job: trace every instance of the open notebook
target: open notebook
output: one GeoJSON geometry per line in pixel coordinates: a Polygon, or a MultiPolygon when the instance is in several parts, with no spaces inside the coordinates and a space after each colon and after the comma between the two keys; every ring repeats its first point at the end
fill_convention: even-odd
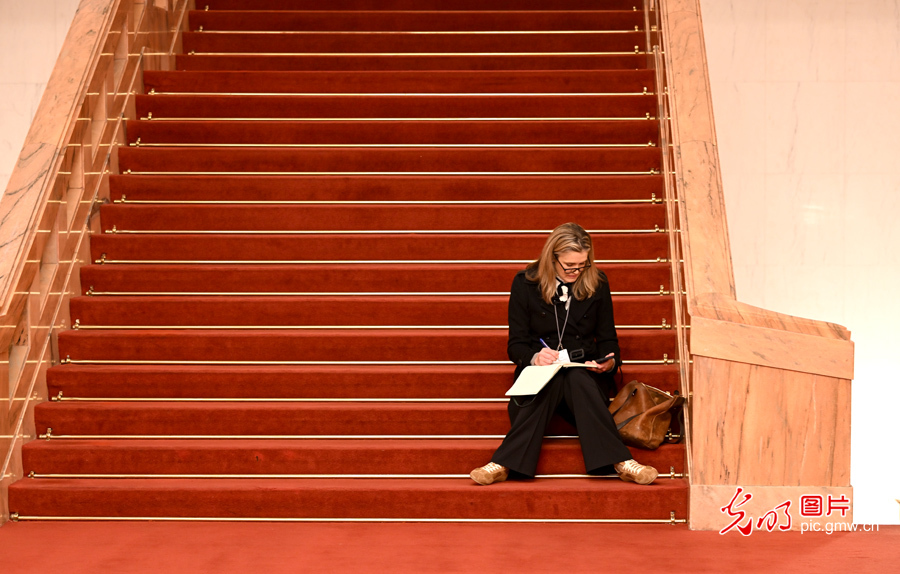
{"type": "Polygon", "coordinates": [[[540,366],[535,365],[526,367],[520,374],[511,388],[504,394],[507,396],[520,396],[537,394],[562,368],[579,367],[586,367],[587,365],[579,363],[566,362],[540,366]]]}

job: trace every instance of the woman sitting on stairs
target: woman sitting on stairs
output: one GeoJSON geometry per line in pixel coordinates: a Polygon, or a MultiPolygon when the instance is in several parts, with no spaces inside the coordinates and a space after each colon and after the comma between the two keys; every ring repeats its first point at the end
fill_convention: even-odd
{"type": "Polygon", "coordinates": [[[590,235],[576,223],[566,223],[556,228],[549,236],[538,259],[517,274],[512,284],[508,315],[509,327],[508,356],[516,365],[516,378],[528,365],[551,365],[565,350],[571,362],[584,362],[589,367],[561,369],[538,394],[528,397],[512,397],[508,405],[511,429],[487,465],[473,470],[470,475],[477,484],[485,485],[506,480],[511,471],[525,477],[534,477],[544,434],[552,415],[557,411],[577,429],[588,474],[605,473],[611,465],[622,480],[645,484],[653,482],[658,474],[654,468],[637,463],[621,440],[608,407],[608,393],[616,391],[613,376],[621,362],[613,314],[611,295],[606,276],[592,264],[593,250],[590,235]]]}

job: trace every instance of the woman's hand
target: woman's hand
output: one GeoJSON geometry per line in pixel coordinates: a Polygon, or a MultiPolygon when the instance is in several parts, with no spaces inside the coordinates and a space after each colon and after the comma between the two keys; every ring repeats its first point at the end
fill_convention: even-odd
{"type": "Polygon", "coordinates": [[[541,351],[534,356],[534,364],[536,365],[543,366],[553,364],[557,360],[559,355],[558,351],[546,347],[541,349],[541,351]]]}
{"type": "Polygon", "coordinates": [[[610,371],[615,367],[614,354],[611,354],[597,361],[586,361],[585,364],[590,371],[601,373],[610,371]]]}

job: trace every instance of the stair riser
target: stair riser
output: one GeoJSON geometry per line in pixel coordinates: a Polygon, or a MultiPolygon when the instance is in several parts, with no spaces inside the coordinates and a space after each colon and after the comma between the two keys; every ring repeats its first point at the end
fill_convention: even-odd
{"type": "MultiPolygon", "coordinates": [[[[59,355],[76,360],[116,360],[139,361],[158,360],[181,361],[506,361],[507,330],[449,330],[436,333],[428,330],[373,330],[202,331],[122,330],[96,331],[66,331],[59,334],[59,355]]],[[[661,360],[664,353],[675,357],[675,334],[670,331],[636,331],[619,332],[619,343],[625,360],[661,360]]]]}
{"type": "Polygon", "coordinates": [[[479,93],[577,93],[581,92],[626,93],[642,93],[646,87],[652,93],[655,79],[651,70],[572,71],[534,70],[530,71],[498,71],[494,72],[446,71],[417,72],[413,71],[297,72],[232,71],[228,72],[146,71],[144,77],[145,90],[160,92],[231,92],[278,93],[282,92],[305,93],[479,93]]]}
{"type": "Polygon", "coordinates": [[[273,11],[320,10],[338,11],[347,10],[382,11],[480,11],[511,10],[523,11],[538,10],[633,10],[634,0],[204,0],[203,5],[208,6],[210,11],[257,10],[273,11]]]}
{"type": "MultiPolygon", "coordinates": [[[[618,96],[594,96],[582,95],[560,96],[542,95],[490,97],[480,96],[340,96],[336,95],[314,96],[271,96],[183,95],[168,95],[136,96],[137,114],[142,117],[165,118],[442,118],[624,118],[637,119],[655,115],[657,100],[654,95],[618,96]]],[[[290,62],[293,58],[271,58],[277,61],[290,62]]]]}
{"type": "Polygon", "coordinates": [[[333,480],[327,485],[315,480],[220,480],[211,488],[203,488],[195,480],[131,480],[126,488],[119,481],[83,481],[61,480],[22,481],[10,487],[10,510],[26,516],[100,516],[269,517],[363,518],[572,519],[616,518],[621,519],[668,519],[670,510],[683,518],[687,509],[684,480],[661,479],[653,487],[599,484],[609,479],[571,479],[564,481],[509,482],[482,488],[467,480],[451,479],[432,479],[408,481],[333,480]]]}
{"type": "MultiPolygon", "coordinates": [[[[237,397],[260,398],[501,398],[513,381],[512,365],[449,367],[424,366],[290,367],[172,367],[146,366],[114,367],[63,365],[48,369],[48,390],[51,397],[61,392],[67,397],[151,397],[158,398],[237,397]]],[[[638,380],[668,391],[679,390],[677,365],[625,365],[617,378],[620,383],[638,380]]]]}
{"type": "Polygon", "coordinates": [[[659,168],[659,151],[654,148],[614,149],[469,149],[369,149],[347,148],[307,149],[260,149],[240,150],[209,148],[123,148],[119,152],[120,169],[141,172],[317,172],[515,172],[645,172],[659,168]]]}
{"type": "MultiPolygon", "coordinates": [[[[91,287],[100,292],[262,292],[270,293],[327,292],[494,292],[504,294],[508,293],[514,274],[525,266],[520,264],[470,265],[416,265],[296,266],[211,265],[207,266],[147,265],[114,266],[110,265],[86,265],[81,268],[81,283],[84,294],[91,287]],[[478,276],[477,286],[473,286],[472,275],[478,276]]],[[[669,289],[671,271],[668,263],[623,265],[605,264],[600,267],[606,273],[613,292],[655,292],[662,285],[669,289]]]]}
{"type": "Polygon", "coordinates": [[[591,200],[650,200],[652,194],[661,199],[663,195],[661,176],[453,176],[399,176],[218,176],[214,179],[200,176],[123,175],[110,177],[111,198],[118,200],[124,195],[133,200],[169,200],[262,201],[285,200],[348,201],[468,201],[591,200]]]}
{"type": "Polygon", "coordinates": [[[543,70],[548,69],[579,70],[623,70],[646,69],[647,55],[621,56],[535,56],[531,55],[517,56],[437,56],[431,57],[413,56],[236,56],[193,55],[176,57],[176,69],[188,71],[227,71],[251,69],[266,71],[366,71],[371,70],[394,71],[412,70],[427,71],[433,70],[442,71],[543,70]]]}
{"type": "MultiPolygon", "coordinates": [[[[504,435],[510,427],[506,404],[494,403],[415,404],[387,403],[378,405],[329,403],[304,404],[226,403],[80,403],[63,402],[39,404],[35,410],[35,425],[41,434],[51,427],[56,435],[333,435],[504,435]]],[[[549,435],[575,435],[573,426],[556,417],[547,429],[549,435]]]]}
{"type": "Polygon", "coordinates": [[[477,145],[571,145],[576,144],[616,146],[658,144],[656,122],[646,120],[600,121],[494,122],[490,121],[428,122],[407,121],[393,122],[387,131],[383,123],[371,121],[233,121],[213,119],[206,121],[181,121],[151,122],[130,120],[127,125],[129,143],[152,144],[168,144],[215,145],[240,143],[262,146],[303,144],[306,148],[316,145],[422,145],[472,146],[477,145]]]}
{"type": "MultiPolygon", "coordinates": [[[[547,232],[574,215],[571,207],[539,206],[459,206],[245,206],[239,205],[195,206],[106,205],[101,210],[102,229],[109,231],[115,226],[117,230],[198,231],[202,230],[225,231],[317,231],[434,230],[536,230],[547,232]]],[[[665,228],[665,208],[661,205],[609,205],[579,208],[578,222],[587,230],[644,231],[665,228]]]]}
{"type": "Polygon", "coordinates": [[[543,12],[435,12],[427,13],[405,12],[356,12],[321,11],[313,12],[285,11],[274,17],[264,12],[246,11],[217,12],[213,11],[189,11],[190,31],[197,31],[201,25],[205,31],[223,30],[228,31],[379,31],[493,31],[586,30],[635,30],[635,26],[643,29],[644,17],[642,11],[617,11],[543,12]]]}
{"type": "Polygon", "coordinates": [[[646,45],[646,38],[643,32],[635,32],[612,35],[606,34],[584,34],[574,38],[555,34],[484,35],[428,35],[400,36],[388,34],[350,37],[339,34],[332,35],[298,36],[293,35],[277,36],[233,33],[212,35],[203,33],[188,32],[183,35],[184,52],[211,53],[366,53],[446,53],[525,52],[529,53],[562,52],[634,52],[635,46],[646,45]]]}
{"type": "MultiPolygon", "coordinates": [[[[342,441],[310,441],[298,446],[260,441],[227,441],[229,445],[191,445],[201,441],[181,441],[177,444],[150,445],[127,441],[128,445],[119,445],[117,441],[71,441],[77,444],[40,441],[30,443],[23,450],[23,469],[40,474],[420,474],[465,474],[489,460],[500,441],[468,441],[462,446],[445,441],[406,441],[402,443],[374,440],[370,446],[363,441],[334,445],[329,443],[342,441]]],[[[545,441],[537,474],[583,474],[585,470],[580,445],[575,439],[545,441]]],[[[633,455],[642,462],[667,472],[673,465],[679,474],[683,467],[684,451],[680,445],[663,447],[654,451],[632,449],[633,455]]]]}
{"type": "MultiPolygon", "coordinates": [[[[515,235],[493,234],[486,236],[471,234],[441,235],[339,235],[301,236],[255,235],[245,236],[209,234],[202,235],[115,236],[111,235],[93,236],[91,243],[92,258],[96,260],[106,253],[109,260],[154,261],[374,261],[522,261],[521,266],[538,256],[546,238],[540,235],[515,235]]],[[[601,267],[609,260],[644,260],[658,258],[665,259],[668,251],[668,237],[661,233],[642,234],[608,234],[595,236],[595,259],[601,267]]]]}
{"type": "Polygon", "coordinates": [[[524,146],[569,145],[645,146],[649,143],[658,145],[657,127],[654,122],[645,120],[602,121],[494,122],[490,121],[430,122],[405,121],[393,122],[388,131],[382,122],[368,121],[233,121],[214,119],[205,121],[168,121],[164,122],[128,121],[128,142],[135,144],[140,138],[140,145],[163,144],[203,145],[244,144],[268,146],[363,145],[375,147],[381,145],[461,146],[490,145],[524,146]]]}
{"type": "MultiPolygon", "coordinates": [[[[80,320],[81,325],[226,325],[268,326],[281,325],[480,325],[503,326],[507,324],[507,296],[491,297],[417,298],[402,297],[284,298],[257,298],[235,297],[230,299],[199,297],[178,298],[156,297],[151,298],[85,297],[71,299],[71,318],[80,320]]],[[[663,319],[671,326],[674,314],[671,300],[665,297],[634,297],[613,298],[617,320],[620,325],[660,326],[663,319]]]]}

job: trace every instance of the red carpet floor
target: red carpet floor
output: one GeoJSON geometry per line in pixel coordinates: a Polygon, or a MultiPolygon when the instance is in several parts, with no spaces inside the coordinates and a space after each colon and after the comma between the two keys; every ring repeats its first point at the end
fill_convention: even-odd
{"type": "Polygon", "coordinates": [[[900,560],[900,526],[881,526],[878,532],[805,533],[754,533],[749,537],[700,532],[665,525],[397,524],[67,523],[11,523],[0,528],[0,556],[15,556],[14,562],[7,561],[8,571],[45,574],[185,572],[210,573],[251,572],[284,573],[307,572],[401,572],[470,573],[501,572],[572,573],[665,571],[715,574],[771,572],[810,573],[894,573],[900,560]]]}

